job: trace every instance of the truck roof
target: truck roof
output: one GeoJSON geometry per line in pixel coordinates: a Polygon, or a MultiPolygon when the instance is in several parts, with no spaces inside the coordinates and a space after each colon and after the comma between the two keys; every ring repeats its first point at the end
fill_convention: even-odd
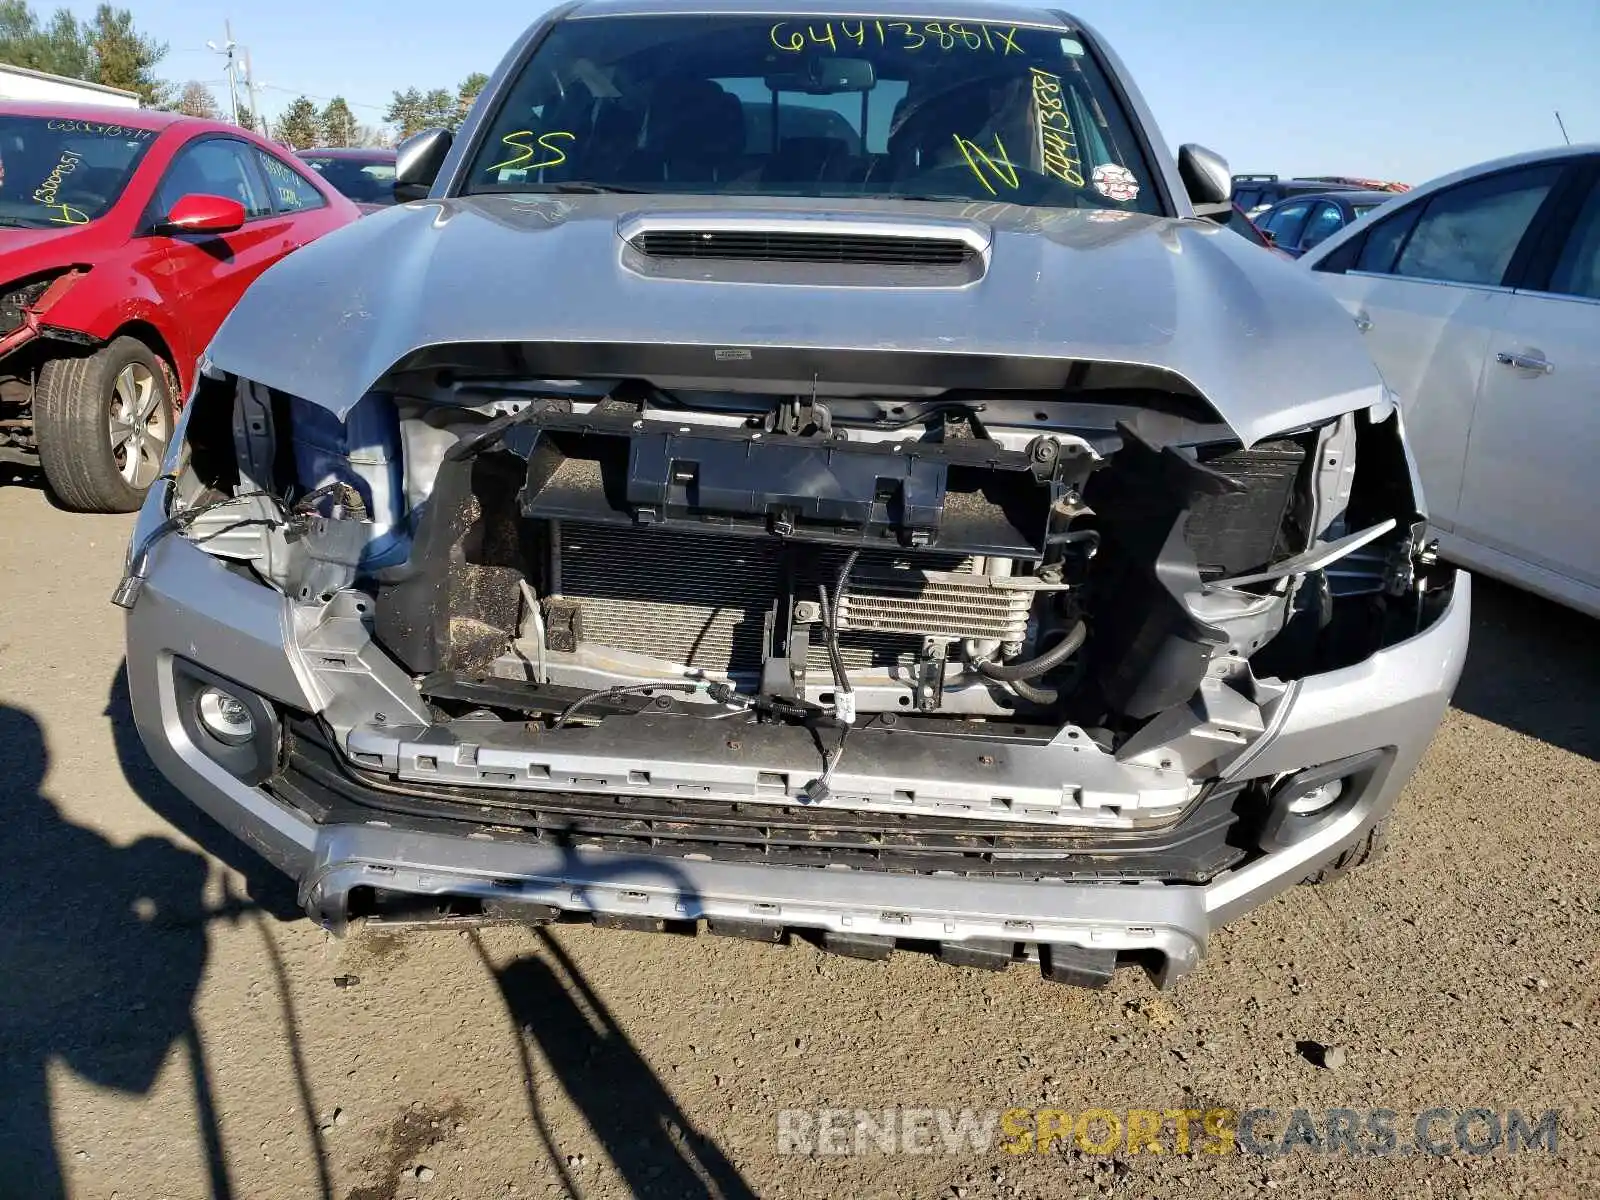
{"type": "Polygon", "coordinates": [[[815,0],[797,5],[791,0],[581,0],[562,15],[574,19],[607,16],[683,15],[720,16],[840,16],[849,17],[885,15],[924,17],[939,20],[979,21],[994,24],[1051,28],[1067,28],[1076,25],[1072,17],[1060,12],[997,0],[872,0],[865,4],[848,0],[815,0]]]}

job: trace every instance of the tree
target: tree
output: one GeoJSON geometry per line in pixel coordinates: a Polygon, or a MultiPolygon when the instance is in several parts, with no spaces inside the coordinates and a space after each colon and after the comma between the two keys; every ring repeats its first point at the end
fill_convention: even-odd
{"type": "Polygon", "coordinates": [[[315,145],[320,135],[319,117],[316,108],[308,98],[302,96],[297,98],[281,113],[272,135],[279,141],[294,149],[304,149],[315,145]]]}
{"type": "Polygon", "coordinates": [[[429,90],[422,98],[422,114],[424,121],[424,127],[441,127],[454,128],[459,122],[457,115],[458,100],[448,90],[441,88],[429,90]]]}
{"type": "Polygon", "coordinates": [[[474,100],[489,80],[480,73],[474,73],[459,85],[454,95],[442,88],[432,89],[425,93],[414,87],[394,92],[392,100],[384,119],[395,128],[397,136],[402,139],[422,130],[433,127],[458,128],[474,100]]]}
{"type": "Polygon", "coordinates": [[[457,86],[457,113],[455,124],[459,125],[464,120],[477,98],[489,81],[489,77],[481,72],[473,72],[457,86]]]}
{"type": "Polygon", "coordinates": [[[215,120],[220,118],[219,106],[206,84],[192,80],[185,84],[175,104],[175,110],[189,116],[215,120]]]}
{"type": "Polygon", "coordinates": [[[337,96],[328,102],[319,117],[320,138],[323,145],[331,147],[345,147],[355,145],[357,137],[357,124],[353,113],[343,97],[337,96]]]}
{"type": "Polygon", "coordinates": [[[58,9],[44,26],[25,0],[0,1],[0,61],[136,92],[145,105],[159,107],[171,98],[170,86],[156,77],[153,69],[168,51],[165,43],[158,43],[135,30],[131,11],[101,4],[90,21],[80,22],[67,8],[58,9]]]}
{"type": "Polygon", "coordinates": [[[395,91],[390,106],[386,111],[384,119],[396,129],[398,138],[408,137],[426,127],[423,111],[423,96],[417,88],[412,87],[403,91],[395,91]]]}
{"type": "Polygon", "coordinates": [[[247,129],[257,133],[265,133],[261,122],[247,104],[239,103],[237,123],[239,127],[247,129]]]}
{"type": "Polygon", "coordinates": [[[167,43],[159,43],[135,30],[132,13],[126,9],[114,9],[110,4],[100,4],[87,28],[87,38],[95,59],[98,83],[138,93],[144,105],[160,107],[170,94],[170,86],[154,76],[154,67],[167,53],[167,43]]]}
{"type": "Polygon", "coordinates": [[[54,13],[48,26],[42,26],[25,0],[5,0],[0,5],[0,62],[84,80],[96,80],[96,66],[86,30],[68,9],[59,9],[54,13]]]}

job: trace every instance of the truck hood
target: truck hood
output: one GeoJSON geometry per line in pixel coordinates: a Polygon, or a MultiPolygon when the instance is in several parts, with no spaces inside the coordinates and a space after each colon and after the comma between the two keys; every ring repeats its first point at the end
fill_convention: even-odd
{"type": "Polygon", "coordinates": [[[485,196],[422,201],[374,214],[285,258],[248,291],[220,330],[210,352],[216,366],[344,414],[390,369],[415,352],[448,344],[558,342],[950,353],[1130,364],[1167,370],[1190,384],[1245,443],[1379,402],[1383,385],[1346,313],[1309,275],[1214,223],[1091,210],[1040,210],[1008,205],[602,194],[591,196],[485,196]],[[725,219],[827,217],[928,225],[930,236],[959,227],[988,244],[985,270],[964,286],[796,286],[722,273],[715,261],[667,277],[630,265],[619,227],[634,219],[688,214],[725,219]]]}

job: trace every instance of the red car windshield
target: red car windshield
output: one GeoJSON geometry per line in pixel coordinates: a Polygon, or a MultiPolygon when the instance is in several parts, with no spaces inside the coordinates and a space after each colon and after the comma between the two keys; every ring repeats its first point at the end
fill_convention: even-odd
{"type": "Polygon", "coordinates": [[[87,120],[37,117],[0,116],[0,225],[12,227],[55,228],[86,224],[108,212],[121,194],[139,161],[158,135],[152,130],[87,120]]]}
{"type": "Polygon", "coordinates": [[[891,17],[857,18],[779,12],[761,16],[610,16],[561,20],[525,63],[477,147],[463,191],[471,193],[607,190],[721,195],[858,196],[913,200],[1004,201],[1027,205],[1161,212],[1159,193],[1129,118],[1085,42],[1068,29],[891,17]]]}

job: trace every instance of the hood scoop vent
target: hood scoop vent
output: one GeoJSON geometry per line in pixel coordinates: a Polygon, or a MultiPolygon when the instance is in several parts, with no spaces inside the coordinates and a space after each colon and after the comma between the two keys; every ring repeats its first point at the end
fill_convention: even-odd
{"type": "Polygon", "coordinates": [[[833,232],[828,230],[800,231],[740,228],[648,230],[632,238],[632,246],[646,257],[801,263],[960,268],[971,264],[978,255],[977,248],[958,238],[833,232]]]}
{"type": "Polygon", "coordinates": [[[991,239],[989,228],[967,220],[854,212],[709,212],[701,210],[637,214],[620,220],[617,231],[625,245],[624,265],[649,276],[753,283],[893,287],[961,287],[978,280],[988,270],[991,239]]]}

